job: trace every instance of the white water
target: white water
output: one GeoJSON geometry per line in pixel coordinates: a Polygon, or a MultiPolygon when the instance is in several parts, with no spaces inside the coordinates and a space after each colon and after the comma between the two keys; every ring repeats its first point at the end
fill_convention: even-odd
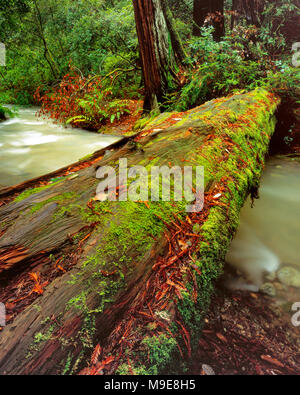
{"type": "Polygon", "coordinates": [[[9,186],[51,172],[74,162],[85,156],[105,147],[118,140],[119,137],[104,135],[93,133],[79,129],[65,128],[56,124],[49,120],[39,119],[35,116],[37,108],[20,109],[18,117],[10,119],[0,123],[0,186],[9,186]]]}
{"type": "Polygon", "coordinates": [[[226,259],[229,263],[243,273],[248,282],[240,280],[231,284],[234,288],[256,290],[263,282],[263,274],[277,270],[280,264],[290,264],[300,266],[300,162],[286,159],[273,158],[269,162],[263,176],[260,191],[260,199],[255,202],[255,206],[251,209],[251,203],[249,199],[241,213],[241,224],[226,259]]]}

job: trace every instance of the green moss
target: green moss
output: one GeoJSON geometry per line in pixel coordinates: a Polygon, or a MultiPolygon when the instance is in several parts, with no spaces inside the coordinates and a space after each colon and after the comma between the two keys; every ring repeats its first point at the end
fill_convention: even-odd
{"type": "MultiPolygon", "coordinates": [[[[132,374],[137,375],[157,375],[168,365],[169,361],[169,355],[173,353],[176,350],[177,346],[176,340],[163,334],[158,336],[146,337],[142,340],[141,345],[143,354],[149,358],[149,368],[141,364],[138,365],[129,359],[130,367],[128,363],[124,363],[119,366],[115,374],[124,375],[128,375],[132,374]]],[[[128,357],[135,358],[131,355],[128,355],[128,357]]]]}
{"type": "Polygon", "coordinates": [[[185,206],[184,204],[174,207],[166,202],[159,202],[149,203],[149,209],[142,203],[127,201],[129,202],[100,202],[95,205],[95,211],[101,213],[101,206],[107,215],[107,210],[114,212],[114,216],[120,220],[116,223],[109,220],[110,216],[106,215],[102,220],[101,215],[96,219],[102,223],[99,227],[103,233],[101,243],[101,247],[96,248],[95,253],[88,257],[82,265],[82,268],[78,274],[72,278],[71,283],[74,284],[83,277],[89,277],[86,282],[86,290],[70,300],[67,306],[78,308],[86,312],[86,295],[90,292],[96,292],[99,296],[99,300],[97,308],[92,311],[96,313],[102,312],[106,304],[112,302],[115,296],[120,289],[125,287],[128,279],[138,263],[142,258],[151,248],[164,231],[166,227],[164,222],[168,222],[172,221],[174,212],[179,215],[183,215],[185,206]],[[112,272],[117,271],[112,277],[105,277],[101,271],[112,272]],[[103,221],[108,224],[103,226],[103,221]]]}
{"type": "Polygon", "coordinates": [[[72,355],[73,354],[69,353],[66,360],[64,368],[63,367],[62,375],[67,375],[69,372],[71,368],[72,359],[72,355]]]}
{"type": "Polygon", "coordinates": [[[8,221],[4,221],[0,223],[0,229],[1,231],[6,229],[9,225],[9,222],[8,221]]]}
{"type": "MultiPolygon", "coordinates": [[[[44,343],[51,339],[53,333],[56,327],[55,323],[54,325],[50,325],[45,332],[38,332],[34,335],[33,342],[30,346],[27,355],[27,359],[28,357],[29,359],[33,352],[39,351],[44,343]]],[[[44,320],[44,324],[46,322],[48,322],[48,320],[44,320]]]]}
{"type": "Polygon", "coordinates": [[[39,187],[25,190],[14,199],[14,202],[19,202],[25,199],[26,199],[32,195],[36,194],[45,190],[61,182],[61,180],[59,180],[59,181],[39,187]]]}
{"type": "Polygon", "coordinates": [[[152,374],[156,375],[162,370],[166,367],[169,362],[169,355],[173,353],[177,346],[176,340],[165,335],[163,334],[157,336],[143,338],[142,344],[148,348],[150,362],[150,366],[151,366],[148,370],[148,374],[152,374]]]}
{"type": "Polygon", "coordinates": [[[72,192],[66,192],[66,193],[55,196],[48,199],[44,201],[38,203],[31,207],[30,212],[32,214],[38,211],[48,204],[54,202],[58,203],[61,202],[61,203],[73,198],[76,197],[76,194],[72,192]]]}
{"type": "Polygon", "coordinates": [[[239,213],[250,190],[258,186],[265,155],[267,151],[269,139],[275,128],[275,119],[272,115],[278,102],[269,101],[261,91],[253,92],[253,97],[257,100],[264,99],[267,108],[263,111],[251,112],[251,107],[246,107],[246,113],[238,119],[242,123],[238,132],[230,126],[222,129],[221,133],[231,138],[232,142],[236,144],[233,149],[234,153],[226,160],[219,162],[217,171],[215,160],[222,156],[222,142],[216,138],[208,147],[203,149],[199,157],[199,163],[203,164],[213,175],[214,182],[226,183],[228,191],[224,193],[220,200],[224,203],[225,207],[216,206],[211,208],[207,219],[201,227],[201,235],[204,241],[200,243],[197,253],[199,269],[203,275],[197,277],[199,291],[196,305],[192,298],[193,284],[186,285],[189,292],[182,293],[183,299],[178,301],[178,309],[183,319],[184,324],[191,334],[192,345],[196,346],[202,328],[204,315],[209,305],[214,288],[214,281],[222,274],[223,263],[232,238],[239,224],[239,213]],[[253,148],[247,144],[250,140],[259,156],[253,155],[253,148]]]}
{"type": "Polygon", "coordinates": [[[93,349],[93,340],[95,333],[96,329],[95,328],[95,319],[94,314],[88,313],[84,318],[83,325],[80,331],[79,332],[79,338],[83,347],[83,351],[87,349],[93,349]]]}
{"type": "Polygon", "coordinates": [[[93,154],[89,154],[79,159],[79,161],[86,161],[92,158],[93,154]]]}
{"type": "Polygon", "coordinates": [[[161,113],[160,115],[157,111],[154,111],[149,114],[149,115],[142,117],[138,120],[134,126],[133,130],[136,131],[144,129],[147,127],[148,128],[153,121],[155,121],[161,117],[161,113]]]}
{"type": "Polygon", "coordinates": [[[50,339],[53,331],[54,331],[54,326],[50,326],[47,331],[47,332],[43,334],[44,333],[38,332],[34,337],[34,343],[37,344],[37,345],[50,339]]]}
{"type": "Polygon", "coordinates": [[[68,203],[68,206],[61,205],[58,209],[53,216],[53,222],[67,214],[72,215],[76,215],[80,216],[83,221],[87,223],[93,223],[98,222],[108,214],[111,208],[109,202],[94,203],[94,212],[101,214],[94,214],[92,210],[85,205],[81,204],[76,204],[68,203]]]}

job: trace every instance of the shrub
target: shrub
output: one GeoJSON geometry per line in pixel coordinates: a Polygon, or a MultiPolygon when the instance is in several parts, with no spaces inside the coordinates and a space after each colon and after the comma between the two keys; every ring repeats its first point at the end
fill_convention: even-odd
{"type": "MultiPolygon", "coordinates": [[[[186,82],[181,91],[177,92],[170,96],[170,109],[174,109],[178,111],[184,111],[195,106],[217,97],[224,96],[242,90],[251,90],[259,86],[263,87],[281,94],[289,95],[295,97],[299,97],[299,70],[290,66],[290,53],[285,61],[283,55],[281,60],[270,59],[260,46],[255,44],[250,40],[244,42],[244,38],[232,41],[232,36],[226,37],[220,43],[213,40],[211,28],[202,28],[202,37],[190,41],[190,59],[191,69],[185,76],[186,82]]],[[[250,38],[251,36],[256,34],[256,28],[247,28],[246,37],[250,38]]]]}
{"type": "Polygon", "coordinates": [[[213,40],[211,28],[202,28],[202,37],[192,40],[190,44],[190,51],[191,55],[190,60],[193,69],[187,76],[187,83],[179,93],[173,97],[173,107],[178,111],[184,111],[194,106],[202,103],[215,97],[222,96],[234,91],[244,89],[266,75],[263,65],[251,60],[247,61],[244,58],[241,46],[233,47],[228,40],[217,42],[213,40]]]}
{"type": "Polygon", "coordinates": [[[49,117],[60,123],[66,124],[70,124],[74,127],[79,127],[94,130],[98,130],[101,126],[107,122],[113,122],[120,119],[124,115],[129,113],[130,100],[120,100],[114,96],[109,83],[105,83],[105,78],[97,76],[86,78],[75,70],[71,70],[69,74],[65,75],[57,87],[50,91],[42,93],[40,86],[35,93],[35,99],[41,103],[40,115],[49,117]]]}
{"type": "Polygon", "coordinates": [[[6,119],[6,117],[12,117],[16,116],[17,112],[16,109],[10,109],[0,104],[0,121],[6,119]]]}

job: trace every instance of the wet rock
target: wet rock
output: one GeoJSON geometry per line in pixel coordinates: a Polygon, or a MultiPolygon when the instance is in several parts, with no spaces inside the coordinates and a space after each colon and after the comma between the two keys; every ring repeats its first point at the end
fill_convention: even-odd
{"type": "Polygon", "coordinates": [[[273,284],[271,283],[264,283],[260,288],[260,292],[261,292],[267,295],[272,297],[276,296],[276,290],[273,284]]]}
{"type": "Polygon", "coordinates": [[[300,288],[300,271],[292,267],[288,266],[287,266],[277,271],[277,276],[280,282],[285,285],[300,288]]]}
{"type": "Polygon", "coordinates": [[[207,375],[215,375],[215,373],[211,366],[204,364],[202,364],[202,374],[207,375]]]}
{"type": "Polygon", "coordinates": [[[271,280],[271,282],[275,280],[276,278],[276,272],[272,272],[268,273],[265,277],[266,280],[270,282],[271,280]]]}

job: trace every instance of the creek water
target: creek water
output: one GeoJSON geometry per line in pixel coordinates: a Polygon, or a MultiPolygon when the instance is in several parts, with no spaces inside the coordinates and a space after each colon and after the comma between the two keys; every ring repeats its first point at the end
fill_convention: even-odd
{"type": "Polygon", "coordinates": [[[265,274],[274,273],[283,267],[290,267],[293,282],[296,275],[300,276],[300,162],[298,158],[278,157],[273,157],[268,162],[262,179],[260,191],[260,199],[256,200],[253,209],[249,198],[241,212],[241,220],[239,229],[227,255],[226,261],[236,268],[243,276],[232,281],[228,284],[233,288],[242,289],[257,290],[265,281],[265,274]]]}
{"type": "Polygon", "coordinates": [[[18,111],[18,116],[0,123],[0,187],[13,185],[26,180],[43,175],[75,162],[81,158],[111,144],[120,139],[118,137],[93,133],[80,129],[66,128],[58,125],[49,120],[41,119],[36,117],[37,108],[23,108],[18,111]]]}

